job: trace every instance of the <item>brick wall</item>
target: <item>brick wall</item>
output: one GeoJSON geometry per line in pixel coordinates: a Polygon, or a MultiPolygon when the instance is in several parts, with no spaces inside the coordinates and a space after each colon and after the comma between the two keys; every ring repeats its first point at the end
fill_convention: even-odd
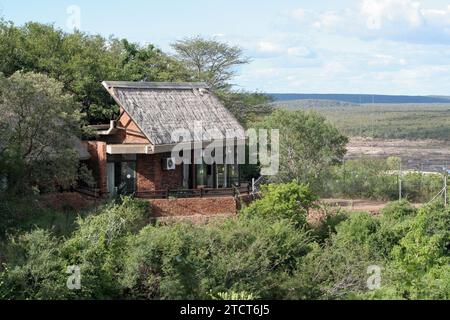
{"type": "Polygon", "coordinates": [[[99,188],[101,193],[108,193],[107,186],[107,162],[106,143],[101,141],[86,141],[88,151],[91,157],[88,162],[88,166],[92,171],[94,177],[97,183],[97,188],[99,188]]]}
{"type": "Polygon", "coordinates": [[[162,170],[162,159],[166,157],[164,154],[155,154],[153,155],[137,155],[137,162],[136,171],[137,179],[137,191],[140,192],[157,190],[176,189],[182,189],[182,178],[183,170],[182,166],[177,166],[176,170],[166,171],[162,170]]]}
{"type": "Polygon", "coordinates": [[[134,121],[132,120],[126,112],[122,113],[123,109],[120,109],[122,114],[120,118],[118,119],[117,123],[117,127],[121,128],[125,128],[127,130],[118,130],[115,134],[108,136],[103,136],[99,137],[100,140],[105,142],[108,144],[143,144],[147,145],[151,143],[145,136],[134,121]]]}
{"type": "Polygon", "coordinates": [[[156,218],[163,217],[186,216],[203,216],[226,215],[237,215],[237,205],[236,200],[232,197],[218,197],[216,198],[201,198],[179,199],[164,199],[152,200],[150,205],[151,209],[151,216],[156,218]]]}
{"type": "Polygon", "coordinates": [[[118,121],[118,127],[122,127],[127,129],[127,131],[121,130],[117,135],[118,143],[125,144],[149,144],[149,141],[142,132],[134,121],[130,118],[128,114],[124,112],[118,121]]]}

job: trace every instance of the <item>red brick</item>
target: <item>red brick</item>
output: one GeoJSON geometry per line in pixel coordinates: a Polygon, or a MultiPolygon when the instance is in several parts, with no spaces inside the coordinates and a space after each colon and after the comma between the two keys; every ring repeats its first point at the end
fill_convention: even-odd
{"type": "Polygon", "coordinates": [[[162,161],[166,156],[163,154],[156,154],[152,155],[137,155],[137,164],[136,168],[137,174],[137,191],[140,192],[171,189],[182,189],[182,166],[177,166],[175,170],[165,171],[162,167],[162,161]]]}
{"type": "Polygon", "coordinates": [[[163,199],[153,200],[150,202],[151,212],[151,216],[156,218],[161,217],[188,216],[196,216],[233,215],[237,215],[237,204],[234,197],[217,197],[213,198],[199,198],[177,199],[163,199]]]}
{"type": "Polygon", "coordinates": [[[106,142],[98,141],[88,141],[87,143],[88,151],[91,157],[88,163],[89,168],[93,173],[93,175],[97,183],[97,188],[99,188],[101,193],[107,193],[107,163],[106,142]]]}

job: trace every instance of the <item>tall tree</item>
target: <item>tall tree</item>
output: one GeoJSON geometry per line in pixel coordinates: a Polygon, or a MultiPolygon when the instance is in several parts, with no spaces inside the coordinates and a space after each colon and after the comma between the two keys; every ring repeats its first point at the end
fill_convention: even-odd
{"type": "Polygon", "coordinates": [[[54,185],[67,186],[73,183],[77,179],[78,155],[73,147],[75,135],[80,129],[80,121],[81,115],[78,110],[79,106],[70,95],[64,93],[63,85],[57,81],[41,74],[17,72],[9,78],[1,77],[0,82],[0,132],[2,139],[0,145],[0,175],[7,176],[10,189],[23,191],[28,190],[32,187],[43,187],[50,190],[54,185]]]}
{"type": "Polygon", "coordinates": [[[175,42],[171,45],[176,52],[176,57],[182,61],[193,74],[196,81],[204,81],[214,89],[226,89],[230,87],[229,81],[235,76],[237,66],[245,64],[250,61],[243,56],[243,52],[241,48],[213,40],[206,39],[196,36],[197,37],[187,38],[175,42]]]}
{"type": "Polygon", "coordinates": [[[296,111],[276,110],[262,122],[258,124],[261,128],[270,129],[278,129],[280,134],[280,166],[278,175],[271,178],[276,182],[289,182],[294,180],[300,183],[310,184],[311,188],[316,190],[321,187],[322,179],[331,165],[338,163],[342,160],[346,152],[347,137],[343,135],[321,115],[313,111],[304,111],[300,110],[296,111]]]}
{"type": "Polygon", "coordinates": [[[105,80],[150,81],[185,81],[190,79],[189,72],[175,59],[167,55],[152,45],[143,46],[114,38],[107,39],[98,35],[88,35],[82,32],[66,33],[54,26],[37,23],[28,23],[20,27],[15,26],[11,23],[0,20],[0,72],[8,77],[18,71],[42,73],[58,80],[64,84],[65,91],[74,95],[75,99],[82,105],[82,109],[91,124],[106,122],[117,114],[118,108],[114,102],[101,86],[101,82],[105,80]]]}

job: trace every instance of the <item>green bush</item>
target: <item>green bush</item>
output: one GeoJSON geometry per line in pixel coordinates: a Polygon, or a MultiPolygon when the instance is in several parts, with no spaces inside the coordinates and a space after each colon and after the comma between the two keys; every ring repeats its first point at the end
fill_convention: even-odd
{"type": "MultiPolygon", "coordinates": [[[[392,157],[387,159],[363,158],[356,160],[347,160],[344,165],[335,166],[331,172],[330,176],[320,193],[321,196],[330,197],[362,198],[388,201],[399,199],[399,187],[398,164],[396,168],[395,161],[397,159],[392,157]]],[[[409,201],[422,203],[430,201],[442,188],[442,176],[438,174],[428,174],[417,172],[404,172],[402,175],[402,197],[409,201]]]]}
{"type": "Polygon", "coordinates": [[[82,290],[76,294],[81,298],[89,298],[102,299],[119,297],[121,293],[121,288],[117,280],[118,276],[122,272],[124,256],[128,248],[127,245],[129,238],[133,233],[137,233],[147,222],[146,211],[148,204],[128,198],[122,198],[122,204],[112,204],[105,207],[97,215],[92,215],[85,219],[79,219],[78,228],[71,237],[63,245],[61,250],[64,258],[71,265],[78,265],[81,269],[83,280],[82,290]]]}
{"type": "Polygon", "coordinates": [[[132,244],[133,248],[126,260],[126,271],[123,280],[124,286],[130,288],[133,297],[153,299],[208,299],[207,293],[218,294],[222,292],[250,292],[254,295],[263,298],[283,298],[279,286],[279,278],[293,271],[298,260],[308,252],[310,239],[307,233],[297,231],[293,223],[287,220],[281,220],[271,223],[260,217],[242,218],[205,226],[197,226],[186,223],[179,223],[168,226],[150,226],[143,229],[132,244]]]}
{"type": "Polygon", "coordinates": [[[70,297],[70,293],[67,289],[66,284],[66,262],[61,258],[59,242],[46,231],[42,230],[37,230],[16,238],[9,249],[8,264],[4,265],[0,274],[0,299],[60,299],[70,297]]]}
{"type": "Polygon", "coordinates": [[[139,231],[146,223],[146,203],[124,198],[121,204],[111,204],[85,219],[79,218],[77,229],[69,239],[58,240],[51,235],[49,231],[36,230],[13,239],[10,243],[4,246],[7,252],[0,276],[0,293],[2,298],[11,299],[57,299],[72,298],[107,299],[121,297],[122,288],[117,280],[122,271],[124,256],[127,250],[127,244],[131,235],[139,231]],[[82,282],[81,290],[77,291],[67,289],[66,283],[69,276],[66,272],[68,266],[76,266],[80,267],[82,282]]]}
{"type": "Polygon", "coordinates": [[[312,194],[307,186],[291,182],[292,183],[280,184],[271,184],[263,186],[261,191],[262,195],[262,199],[255,201],[247,207],[242,210],[241,214],[245,216],[257,216],[275,219],[285,218],[294,221],[298,227],[302,227],[306,225],[306,219],[309,210],[317,199],[315,195],[312,194]]]}
{"type": "Polygon", "coordinates": [[[2,246],[2,265],[0,269],[0,299],[114,299],[123,298],[146,299],[351,299],[450,299],[450,211],[437,203],[417,209],[405,201],[390,203],[378,217],[367,213],[338,214],[324,219],[321,225],[308,230],[298,217],[306,214],[305,209],[294,205],[295,194],[304,189],[292,184],[267,187],[268,196],[245,209],[245,213],[236,218],[201,224],[182,222],[167,224],[147,225],[147,203],[124,198],[120,204],[110,204],[89,217],[78,221],[78,229],[68,238],[55,237],[48,231],[38,229],[32,232],[12,237],[7,245],[2,246]],[[67,290],[67,266],[79,266],[81,271],[81,290],[67,290]],[[381,267],[381,287],[373,292],[367,288],[368,266],[381,267]],[[267,198],[279,201],[271,211],[267,198]],[[284,199],[280,193],[282,189],[289,191],[284,199]]]}

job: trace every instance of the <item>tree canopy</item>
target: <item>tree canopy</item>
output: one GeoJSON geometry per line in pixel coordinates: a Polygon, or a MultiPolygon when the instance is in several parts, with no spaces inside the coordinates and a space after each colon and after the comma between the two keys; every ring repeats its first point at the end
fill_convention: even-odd
{"type": "Polygon", "coordinates": [[[0,134],[2,138],[0,145],[0,174],[7,175],[9,187],[23,192],[33,186],[43,186],[51,189],[55,183],[64,186],[72,184],[76,178],[78,163],[78,154],[73,148],[75,139],[80,130],[81,115],[78,110],[79,106],[70,94],[64,93],[63,85],[57,81],[41,74],[17,72],[8,78],[0,78],[0,128],[0,134]]]}
{"type": "Polygon", "coordinates": [[[66,33],[54,26],[31,22],[19,27],[8,22],[0,21],[0,72],[8,77],[18,71],[42,73],[61,82],[67,92],[74,94],[75,99],[80,103],[89,123],[101,123],[111,119],[118,110],[117,106],[101,86],[101,82],[105,80],[150,81],[185,81],[190,79],[188,71],[175,59],[165,54],[153,45],[142,46],[123,39],[111,38],[107,39],[98,35],[90,35],[77,31],[73,33],[66,33]]]}
{"type": "Polygon", "coordinates": [[[293,111],[277,110],[257,125],[266,129],[278,129],[280,133],[280,167],[278,175],[271,178],[277,182],[289,182],[293,180],[304,183],[308,183],[320,188],[321,178],[333,164],[335,164],[342,160],[346,152],[346,145],[349,139],[343,135],[331,124],[322,116],[315,112],[311,111],[293,111]]]}
{"type": "Polygon", "coordinates": [[[229,82],[235,75],[237,66],[248,63],[250,59],[244,58],[242,49],[236,46],[232,46],[215,40],[206,39],[196,36],[197,37],[187,38],[175,42],[171,45],[176,52],[176,57],[185,64],[185,65],[191,72],[193,76],[193,80],[200,81],[204,81],[214,89],[227,89],[231,87],[229,82]]]}

